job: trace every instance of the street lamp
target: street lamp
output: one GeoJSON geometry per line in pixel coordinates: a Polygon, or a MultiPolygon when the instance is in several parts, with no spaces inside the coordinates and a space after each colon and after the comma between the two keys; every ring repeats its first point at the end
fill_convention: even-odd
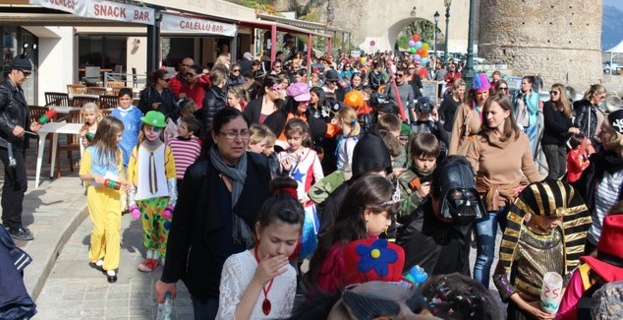
{"type": "Polygon", "coordinates": [[[433,47],[434,45],[433,51],[434,49],[434,54],[437,55],[436,47],[437,41],[437,35],[438,23],[440,16],[439,12],[437,10],[434,15],[435,26],[434,35],[434,40],[433,47]]]}
{"type": "Polygon", "coordinates": [[[445,53],[445,60],[448,61],[449,53],[449,48],[448,44],[449,36],[449,24],[450,12],[450,8],[452,1],[453,0],[444,0],[444,2],[446,9],[445,18],[446,16],[446,22],[445,43],[445,49],[444,47],[445,53]]]}
{"type": "Polygon", "coordinates": [[[416,8],[416,6],[414,6],[411,11],[410,13],[411,17],[416,17],[417,13],[416,8]]]}
{"type": "Polygon", "coordinates": [[[474,29],[475,4],[475,0],[470,0],[469,22],[468,43],[467,56],[467,60],[465,68],[465,72],[463,72],[464,79],[466,83],[468,88],[471,88],[473,79],[476,75],[473,65],[473,61],[474,29]]]}

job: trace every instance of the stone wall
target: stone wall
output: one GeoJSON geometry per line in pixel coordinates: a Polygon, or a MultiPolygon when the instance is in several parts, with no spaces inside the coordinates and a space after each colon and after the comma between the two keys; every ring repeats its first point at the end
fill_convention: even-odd
{"type": "Polygon", "coordinates": [[[504,61],[519,75],[540,74],[548,85],[557,82],[569,83],[582,88],[603,78],[600,42],[603,0],[586,1],[582,0],[518,0],[514,1],[498,0],[481,0],[480,13],[480,27],[479,56],[489,59],[499,59],[504,61]]]}

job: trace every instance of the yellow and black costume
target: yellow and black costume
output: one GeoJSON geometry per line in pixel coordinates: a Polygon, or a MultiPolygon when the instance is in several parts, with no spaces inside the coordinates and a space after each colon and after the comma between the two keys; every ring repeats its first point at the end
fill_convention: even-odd
{"type": "MultiPolygon", "coordinates": [[[[573,187],[564,182],[553,180],[547,180],[543,182],[531,184],[524,189],[510,209],[507,224],[500,248],[500,260],[493,277],[494,284],[498,290],[503,301],[507,302],[512,294],[517,293],[526,301],[539,301],[543,275],[547,272],[557,272],[564,278],[563,286],[567,285],[570,273],[580,264],[579,258],[583,253],[588,229],[591,223],[591,217],[583,200],[573,187]],[[532,232],[525,226],[524,221],[527,214],[534,216],[561,217],[563,223],[547,235],[539,235],[532,232]]],[[[508,308],[508,319],[523,319],[521,310],[511,301],[508,308]]]]}

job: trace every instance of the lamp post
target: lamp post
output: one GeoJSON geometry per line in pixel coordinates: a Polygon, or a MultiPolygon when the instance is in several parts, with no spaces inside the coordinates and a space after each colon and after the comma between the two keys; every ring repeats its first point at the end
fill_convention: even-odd
{"type": "Polygon", "coordinates": [[[446,22],[445,43],[445,49],[444,47],[445,53],[445,60],[448,61],[449,55],[449,48],[448,44],[449,38],[449,24],[450,12],[450,8],[452,1],[453,0],[444,0],[444,2],[446,9],[445,18],[446,16],[446,22]]]}
{"type": "Polygon", "coordinates": [[[438,24],[440,16],[439,12],[437,10],[434,15],[435,27],[434,33],[434,37],[433,50],[435,55],[437,55],[436,47],[437,41],[437,36],[438,24]]]}
{"type": "Polygon", "coordinates": [[[473,79],[476,75],[474,68],[473,61],[473,56],[474,34],[474,26],[475,4],[475,0],[470,0],[469,22],[468,43],[467,56],[467,60],[465,68],[465,72],[463,72],[464,79],[467,85],[468,89],[471,88],[473,79]]]}

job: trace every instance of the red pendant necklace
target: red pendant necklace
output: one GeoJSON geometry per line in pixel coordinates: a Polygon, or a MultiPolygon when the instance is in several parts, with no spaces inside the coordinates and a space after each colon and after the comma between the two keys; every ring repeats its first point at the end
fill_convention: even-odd
{"type": "MultiPolygon", "coordinates": [[[[262,305],[262,310],[265,315],[269,315],[270,314],[272,305],[268,298],[268,293],[270,290],[273,284],[274,278],[269,281],[269,282],[267,286],[266,285],[262,287],[262,288],[264,295],[264,299],[262,305]]],[[[259,266],[260,261],[257,253],[259,244],[254,249],[254,255],[256,260],[259,266]]]]}

